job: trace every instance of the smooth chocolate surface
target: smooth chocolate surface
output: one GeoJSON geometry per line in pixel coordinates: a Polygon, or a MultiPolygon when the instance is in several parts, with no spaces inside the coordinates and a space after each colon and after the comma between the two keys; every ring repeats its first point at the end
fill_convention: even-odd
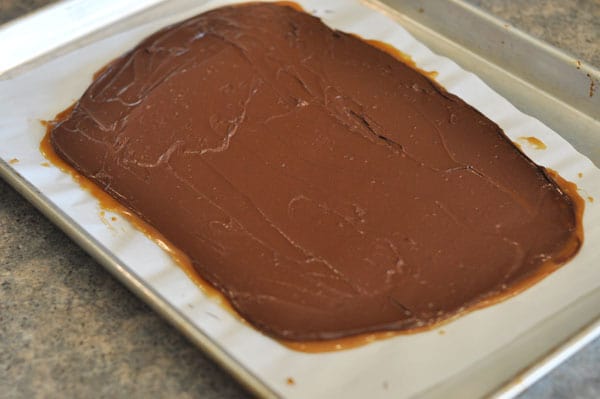
{"type": "Polygon", "coordinates": [[[437,322],[536,275],[547,262],[561,263],[573,256],[581,244],[574,202],[545,172],[522,154],[489,119],[385,52],[353,36],[332,30],[310,15],[276,4],[252,4],[213,10],[152,35],[101,73],[69,114],[50,134],[55,151],[65,160],[165,235],[172,243],[189,255],[199,274],[219,289],[245,318],[270,335],[295,340],[328,339],[372,331],[412,329],[437,322]]]}

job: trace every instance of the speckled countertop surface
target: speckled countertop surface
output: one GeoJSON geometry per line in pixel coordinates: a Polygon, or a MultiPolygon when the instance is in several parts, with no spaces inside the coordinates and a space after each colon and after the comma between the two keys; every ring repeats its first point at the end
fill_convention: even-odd
{"type": "MultiPolygon", "coordinates": [[[[236,382],[126,289],[4,182],[0,179],[0,398],[75,397],[145,398],[150,397],[189,398],[244,398],[251,397],[236,382]]],[[[535,36],[572,53],[596,66],[600,66],[600,0],[468,0],[535,36]]],[[[525,392],[521,398],[600,398],[600,340],[596,340],[525,392]]],[[[47,0],[0,0],[0,24],[51,2],[47,0]]]]}

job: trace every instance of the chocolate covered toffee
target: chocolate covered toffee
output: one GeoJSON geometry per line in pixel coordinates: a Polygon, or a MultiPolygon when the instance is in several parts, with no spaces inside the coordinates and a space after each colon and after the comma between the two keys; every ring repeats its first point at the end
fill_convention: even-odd
{"type": "Polygon", "coordinates": [[[241,315],[265,333],[291,340],[322,340],[375,331],[414,329],[439,322],[487,299],[505,295],[551,266],[563,263],[576,254],[582,238],[575,202],[546,172],[521,153],[492,121],[396,58],[356,37],[329,28],[318,19],[287,6],[272,4],[250,4],[213,10],[157,32],[103,70],[75,106],[51,131],[51,142],[57,154],[156,229],[189,256],[199,275],[219,289],[241,315]]]}

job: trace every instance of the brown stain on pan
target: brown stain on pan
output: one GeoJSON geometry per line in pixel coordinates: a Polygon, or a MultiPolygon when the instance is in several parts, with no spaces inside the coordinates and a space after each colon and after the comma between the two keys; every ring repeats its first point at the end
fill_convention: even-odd
{"type": "Polygon", "coordinates": [[[586,73],[586,74],[590,81],[589,92],[588,94],[590,98],[594,96],[596,88],[596,81],[592,76],[590,73],[586,73]]]}

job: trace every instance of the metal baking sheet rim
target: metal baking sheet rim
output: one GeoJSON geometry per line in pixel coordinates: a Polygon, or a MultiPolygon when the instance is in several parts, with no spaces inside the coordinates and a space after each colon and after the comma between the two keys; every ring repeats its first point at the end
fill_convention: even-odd
{"type": "MultiPolygon", "coordinates": [[[[137,296],[149,305],[228,372],[245,387],[258,396],[268,398],[280,397],[253,373],[233,358],[226,349],[216,343],[207,335],[194,326],[188,318],[174,307],[168,304],[165,299],[147,284],[123,267],[113,254],[76,223],[65,213],[46,198],[43,194],[27,181],[6,162],[0,159],[0,176],[81,247],[137,296]]],[[[512,398],[530,386],[591,341],[600,336],[600,318],[596,318],[583,327],[577,330],[568,338],[548,351],[494,390],[488,393],[491,397],[512,398]]],[[[60,8],[61,4],[43,8],[10,23],[13,26],[41,13],[48,13],[60,8]]],[[[530,38],[533,43],[538,41],[524,32],[518,32],[522,38],[530,38]]],[[[482,11],[480,13],[490,20],[499,20],[495,17],[482,11]]],[[[25,62],[24,64],[32,64],[40,60],[36,57],[25,62]]],[[[556,53],[565,58],[570,56],[556,49],[556,53]]],[[[48,54],[40,54],[42,64],[48,54]]],[[[102,30],[110,26],[109,24],[98,28],[102,30]]],[[[60,50],[62,45],[49,51],[60,50]]],[[[453,0],[457,3],[463,3],[462,0],[453,0]]],[[[15,65],[14,69],[19,69],[20,65],[15,65]]],[[[143,12],[148,8],[138,10],[143,12]]],[[[92,35],[97,32],[88,32],[92,35]]]]}

